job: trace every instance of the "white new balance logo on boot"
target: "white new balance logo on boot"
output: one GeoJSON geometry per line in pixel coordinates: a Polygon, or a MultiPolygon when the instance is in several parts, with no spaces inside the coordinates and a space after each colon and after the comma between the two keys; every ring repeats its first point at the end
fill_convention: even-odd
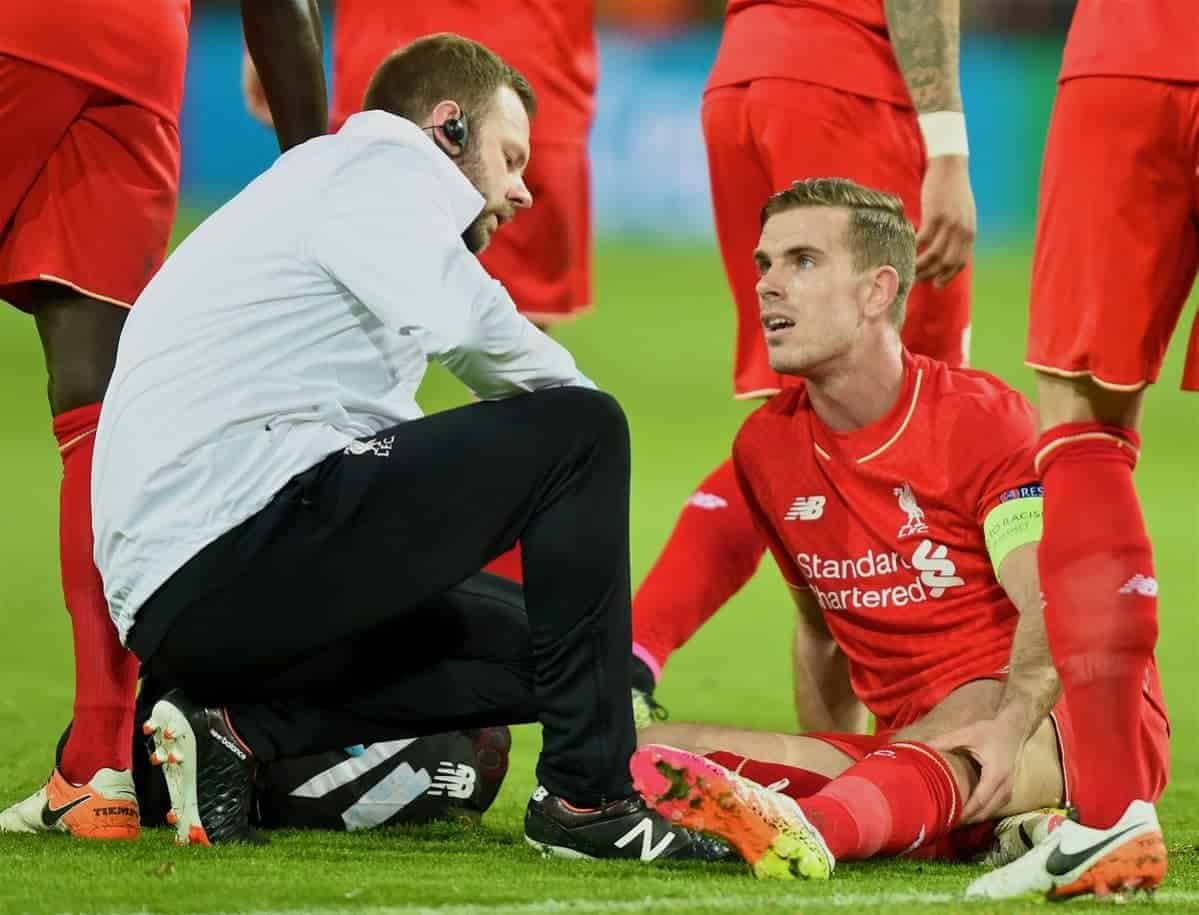
{"type": "Polygon", "coordinates": [[[657,844],[653,844],[653,819],[645,817],[625,834],[616,840],[614,844],[618,848],[623,848],[632,843],[639,835],[641,840],[640,861],[653,861],[667,850],[675,837],[673,832],[669,831],[661,838],[657,844]]]}

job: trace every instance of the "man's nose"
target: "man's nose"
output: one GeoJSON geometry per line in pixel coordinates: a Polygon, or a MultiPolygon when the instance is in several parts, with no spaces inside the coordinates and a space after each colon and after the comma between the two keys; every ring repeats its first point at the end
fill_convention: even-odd
{"type": "Polygon", "coordinates": [[[508,199],[516,208],[528,208],[532,206],[533,200],[531,192],[525,183],[523,179],[519,179],[510,191],[508,195],[508,199]]]}

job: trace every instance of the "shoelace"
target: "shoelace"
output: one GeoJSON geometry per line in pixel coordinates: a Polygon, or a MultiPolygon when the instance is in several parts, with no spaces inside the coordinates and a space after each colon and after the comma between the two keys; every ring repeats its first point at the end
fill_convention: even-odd
{"type": "Polygon", "coordinates": [[[654,722],[666,720],[669,716],[667,709],[655,699],[652,693],[634,687],[632,691],[635,725],[639,728],[646,727],[654,722]]]}
{"type": "Polygon", "coordinates": [[[773,825],[787,827],[793,829],[802,828],[796,817],[794,800],[781,793],[773,791],[729,770],[725,770],[728,774],[729,781],[739,799],[748,804],[760,815],[773,825]]]}

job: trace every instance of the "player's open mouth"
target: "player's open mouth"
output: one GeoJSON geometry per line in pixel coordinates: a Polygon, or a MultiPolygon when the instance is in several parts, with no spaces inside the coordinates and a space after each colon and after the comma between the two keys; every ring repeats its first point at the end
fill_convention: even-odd
{"type": "Polygon", "coordinates": [[[762,315],[761,322],[763,327],[767,334],[783,331],[795,326],[795,321],[780,315],[762,315]]]}

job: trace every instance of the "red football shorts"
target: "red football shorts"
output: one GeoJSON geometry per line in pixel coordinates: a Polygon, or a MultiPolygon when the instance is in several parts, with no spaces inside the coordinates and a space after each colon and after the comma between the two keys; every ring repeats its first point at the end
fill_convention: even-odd
{"type": "Polygon", "coordinates": [[[116,305],[130,307],[164,259],[175,212],[180,170],[180,145],[176,126],[157,114],[92,85],[38,65],[0,53],[0,119],[8,139],[0,148],[0,298],[27,310],[29,281],[49,280],[116,305]]]}
{"type": "MultiPolygon", "coordinates": [[[[761,79],[742,85],[709,90],[703,98],[702,115],[719,247],[738,314],[733,386],[738,397],[765,396],[799,382],[776,374],[769,365],[755,288],[758,277],[752,255],[760,234],[760,211],[769,196],[798,180],[815,177],[843,177],[900,196],[908,216],[919,225],[921,188],[926,159],[914,111],[891,104],[807,83],[782,79],[761,79]]],[[[919,282],[910,293],[902,338],[910,349],[959,367],[968,357],[970,267],[943,289],[919,282]]]]}
{"type": "MultiPolygon", "coordinates": [[[[1199,266],[1199,175],[1199,84],[1168,83],[1134,78],[1088,77],[1068,80],[1060,86],[1050,124],[1041,183],[1036,245],[1032,275],[1028,365],[1055,375],[1092,377],[1097,384],[1132,391],[1157,380],[1167,347],[1199,266]]],[[[1199,324],[1192,324],[1181,387],[1199,391],[1199,324]]]]}
{"type": "Polygon", "coordinates": [[[590,198],[587,140],[576,142],[535,141],[525,179],[534,200],[531,209],[518,212],[514,220],[497,231],[480,259],[489,272],[503,283],[522,314],[540,325],[579,315],[590,308],[592,296],[590,198]]]}
{"type": "Polygon", "coordinates": [[[892,741],[894,732],[875,734],[857,734],[830,732],[803,732],[799,736],[821,741],[845,754],[855,763],[861,761],[873,752],[886,746],[892,741]]]}

